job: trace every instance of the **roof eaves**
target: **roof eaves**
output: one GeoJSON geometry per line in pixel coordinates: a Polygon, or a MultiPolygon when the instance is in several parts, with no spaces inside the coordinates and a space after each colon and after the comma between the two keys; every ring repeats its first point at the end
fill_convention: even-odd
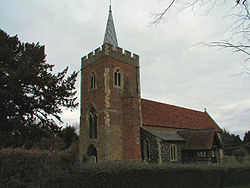
{"type": "Polygon", "coordinates": [[[143,128],[142,126],[142,129],[159,138],[164,141],[170,141],[185,142],[186,140],[178,134],[177,135],[177,131],[169,130],[161,130],[157,129],[153,130],[153,128],[149,129],[151,128],[143,128]],[[166,133],[170,133],[166,136],[169,136],[169,138],[164,137],[167,135],[164,135],[164,131],[166,133]]]}
{"type": "Polygon", "coordinates": [[[220,127],[210,115],[207,111],[203,112],[208,116],[209,116],[209,117],[216,125],[219,129],[220,131],[218,132],[222,132],[222,129],[220,127]]]}

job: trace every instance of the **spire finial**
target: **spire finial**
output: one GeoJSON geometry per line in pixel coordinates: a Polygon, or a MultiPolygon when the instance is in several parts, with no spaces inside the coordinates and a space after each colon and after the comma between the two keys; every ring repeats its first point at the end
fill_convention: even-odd
{"type": "Polygon", "coordinates": [[[111,0],[110,0],[109,10],[111,13],[111,0]]]}

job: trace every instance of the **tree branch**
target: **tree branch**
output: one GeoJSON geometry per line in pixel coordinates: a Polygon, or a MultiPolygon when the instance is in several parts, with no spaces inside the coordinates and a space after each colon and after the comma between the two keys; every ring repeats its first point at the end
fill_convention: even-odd
{"type": "Polygon", "coordinates": [[[225,48],[229,48],[233,50],[233,52],[241,52],[247,55],[250,55],[250,52],[247,51],[250,47],[249,45],[245,45],[241,44],[237,45],[233,44],[226,40],[222,41],[217,41],[209,43],[206,43],[202,42],[198,44],[202,44],[209,47],[216,47],[225,48]]]}
{"type": "Polygon", "coordinates": [[[157,24],[161,22],[163,18],[167,11],[169,11],[171,7],[172,7],[175,2],[175,0],[172,0],[172,1],[169,5],[163,12],[159,13],[154,13],[154,15],[156,18],[153,22],[152,20],[152,24],[157,24]]]}

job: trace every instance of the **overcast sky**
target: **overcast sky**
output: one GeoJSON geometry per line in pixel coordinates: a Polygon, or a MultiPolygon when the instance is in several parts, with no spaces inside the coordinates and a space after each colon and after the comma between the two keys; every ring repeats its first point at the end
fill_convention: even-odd
{"type": "MultiPolygon", "coordinates": [[[[178,8],[168,14],[165,22],[157,26],[148,24],[152,20],[151,13],[160,10],[168,4],[169,0],[146,0],[142,1],[124,0],[112,0],[112,7],[114,22],[119,46],[140,56],[141,85],[142,97],[149,99],[201,111],[205,108],[221,128],[226,129],[233,133],[242,135],[245,131],[250,130],[250,78],[245,75],[239,75],[243,70],[243,66],[246,56],[233,53],[229,50],[222,50],[195,45],[200,42],[209,42],[224,39],[229,35],[226,31],[230,24],[230,17],[227,16],[233,5],[222,5],[211,10],[208,15],[205,15],[204,9],[193,12],[182,11],[178,8]]],[[[108,14],[109,0],[59,0],[27,0],[23,1],[17,0],[0,0],[0,27],[10,35],[17,35],[22,42],[37,42],[46,46],[47,62],[55,65],[55,72],[61,71],[68,65],[70,73],[80,69],[80,58],[102,45],[108,14]]],[[[62,118],[65,123],[74,124],[79,123],[79,109],[72,112],[68,111],[63,112],[62,118]]],[[[79,92],[79,82],[80,76],[78,76],[77,87],[79,92]]]]}

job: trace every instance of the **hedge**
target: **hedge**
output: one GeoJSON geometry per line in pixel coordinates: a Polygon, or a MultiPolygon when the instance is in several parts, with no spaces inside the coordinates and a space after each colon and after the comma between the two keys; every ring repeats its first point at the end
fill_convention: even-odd
{"type": "Polygon", "coordinates": [[[189,187],[196,188],[226,187],[250,184],[250,166],[244,166],[240,165],[236,166],[202,165],[203,166],[193,165],[159,165],[129,164],[124,163],[118,164],[108,163],[110,164],[98,164],[90,166],[84,166],[75,170],[70,174],[66,172],[50,175],[52,177],[42,187],[108,187],[137,187],[135,188],[143,187],[157,187],[180,188],[185,188],[189,187]]]}
{"type": "Polygon", "coordinates": [[[250,164],[218,165],[193,165],[189,164],[167,165],[155,165],[135,163],[115,162],[92,164],[81,164],[77,159],[77,155],[74,148],[63,152],[54,152],[31,150],[30,151],[19,149],[8,149],[0,150],[0,187],[37,187],[60,188],[96,187],[122,187],[134,187],[138,188],[143,187],[155,187],[182,188],[190,187],[194,188],[221,187],[245,186],[250,185],[250,164]]]}

